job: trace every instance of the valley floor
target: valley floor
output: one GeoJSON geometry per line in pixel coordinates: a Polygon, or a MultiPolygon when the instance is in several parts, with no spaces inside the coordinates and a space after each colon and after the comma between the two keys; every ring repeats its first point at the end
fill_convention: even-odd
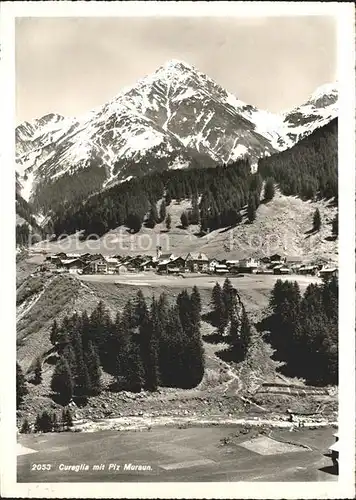
{"type": "Polygon", "coordinates": [[[315,430],[302,429],[292,433],[287,430],[279,429],[258,435],[253,430],[249,432],[241,432],[241,427],[220,425],[212,427],[171,428],[161,427],[138,431],[103,431],[92,433],[69,433],[20,436],[17,476],[19,482],[144,482],[197,481],[202,482],[225,481],[332,481],[338,479],[331,465],[331,460],[324,455],[333,441],[333,431],[332,427],[315,430]],[[32,463],[41,463],[50,464],[51,469],[47,471],[33,471],[32,463]],[[125,464],[141,465],[148,467],[143,471],[125,470],[125,464]],[[64,466],[83,464],[80,471],[63,471],[64,466]],[[93,470],[94,465],[98,466],[99,470],[93,470]],[[88,470],[83,470],[84,466],[88,466],[88,470]],[[25,455],[23,447],[27,448],[25,455]]]}

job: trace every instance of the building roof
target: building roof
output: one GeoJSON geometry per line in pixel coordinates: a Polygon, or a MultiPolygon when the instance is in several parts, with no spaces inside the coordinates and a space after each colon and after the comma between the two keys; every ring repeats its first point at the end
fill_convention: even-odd
{"type": "Polygon", "coordinates": [[[168,253],[166,254],[161,254],[159,258],[159,260],[173,260],[175,257],[173,253],[168,253]]]}
{"type": "Polygon", "coordinates": [[[165,259],[167,260],[161,261],[158,263],[158,267],[167,265],[167,264],[171,262],[171,260],[169,259],[165,259]]]}
{"type": "Polygon", "coordinates": [[[140,265],[143,266],[150,264],[153,264],[153,260],[151,259],[145,261],[140,265]]]}
{"type": "Polygon", "coordinates": [[[303,262],[303,257],[299,256],[287,256],[286,258],[286,262],[291,263],[299,263],[303,262]]]}
{"type": "Polygon", "coordinates": [[[117,264],[119,262],[118,259],[114,258],[106,258],[106,262],[109,263],[117,264]]]}
{"type": "Polygon", "coordinates": [[[192,260],[206,261],[208,262],[209,260],[205,253],[195,252],[193,253],[189,253],[187,257],[187,259],[189,258],[192,260]]]}
{"type": "Polygon", "coordinates": [[[75,258],[71,259],[62,259],[61,262],[63,265],[67,265],[75,262],[80,262],[82,264],[83,262],[78,258],[75,258]]]}

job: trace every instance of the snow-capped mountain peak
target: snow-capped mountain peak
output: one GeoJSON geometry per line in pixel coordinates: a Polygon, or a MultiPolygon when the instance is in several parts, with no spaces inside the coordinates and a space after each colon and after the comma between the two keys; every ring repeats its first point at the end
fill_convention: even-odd
{"type": "Polygon", "coordinates": [[[192,165],[205,166],[230,162],[247,155],[255,168],[259,158],[271,154],[292,144],[305,133],[310,133],[325,117],[315,103],[321,98],[329,112],[330,105],[321,90],[313,96],[313,100],[285,115],[276,115],[247,104],[228,92],[213,80],[190,64],[173,58],[162,65],[153,73],[142,78],[135,84],[124,89],[105,104],[77,118],[65,118],[57,114],[49,115],[30,123],[25,122],[16,128],[17,165],[23,196],[26,200],[46,199],[48,191],[53,195],[52,185],[57,184],[62,186],[59,190],[62,197],[66,196],[66,179],[91,179],[79,182],[81,191],[86,184],[88,193],[108,187],[129,177],[145,174],[155,169],[186,168],[192,165]]]}
{"type": "Polygon", "coordinates": [[[311,94],[305,103],[288,111],[283,114],[283,126],[286,146],[289,147],[306,136],[313,132],[316,128],[320,128],[328,123],[338,115],[338,85],[335,83],[327,83],[320,86],[311,94]]]}
{"type": "Polygon", "coordinates": [[[326,95],[333,95],[337,96],[338,94],[338,83],[336,82],[332,82],[330,83],[326,83],[318,87],[311,95],[309,99],[314,101],[326,95]]]}

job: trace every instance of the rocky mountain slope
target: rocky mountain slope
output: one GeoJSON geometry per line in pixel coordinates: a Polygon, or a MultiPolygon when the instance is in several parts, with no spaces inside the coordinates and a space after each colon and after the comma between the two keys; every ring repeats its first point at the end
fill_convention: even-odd
{"type": "Polygon", "coordinates": [[[185,63],[173,60],[165,64],[156,71],[122,92],[107,103],[78,118],[66,118],[52,113],[30,123],[24,123],[16,128],[16,161],[22,187],[21,194],[27,201],[33,201],[37,211],[47,211],[49,197],[53,199],[56,190],[58,201],[67,201],[67,189],[74,179],[79,196],[85,197],[117,182],[158,169],[201,167],[232,161],[244,155],[249,155],[254,166],[259,158],[271,154],[278,149],[284,149],[316,127],[332,113],[336,112],[336,90],[330,94],[330,88],[322,89],[304,105],[288,114],[278,116],[258,109],[239,100],[198,70],[185,63]]]}
{"type": "Polygon", "coordinates": [[[290,146],[304,138],[310,134],[316,129],[325,125],[338,116],[338,92],[336,84],[329,83],[319,87],[309,98],[304,104],[284,113],[283,118],[284,139],[286,144],[290,146]]]}

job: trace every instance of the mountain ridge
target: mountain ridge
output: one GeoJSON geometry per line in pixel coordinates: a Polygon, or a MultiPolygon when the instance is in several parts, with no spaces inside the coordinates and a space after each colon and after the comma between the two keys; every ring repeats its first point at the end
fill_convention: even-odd
{"type": "Polygon", "coordinates": [[[171,60],[161,66],[153,73],[142,78],[135,84],[125,88],[105,104],[97,107],[80,117],[66,117],[53,113],[31,122],[25,122],[16,128],[17,168],[23,188],[20,193],[26,201],[34,202],[36,211],[45,212],[48,207],[42,200],[48,198],[48,192],[53,198],[57,184],[62,192],[55,196],[58,203],[67,201],[65,188],[73,177],[83,178],[88,185],[88,193],[109,187],[130,177],[147,173],[154,167],[157,158],[160,162],[159,168],[186,168],[231,162],[246,155],[251,158],[252,165],[256,169],[258,158],[267,156],[289,146],[313,130],[317,121],[324,118],[319,116],[316,109],[307,108],[309,119],[303,130],[296,129],[296,116],[304,110],[296,110],[293,116],[281,116],[258,109],[241,101],[190,64],[177,60],[171,60]],[[287,136],[286,125],[294,130],[287,136]]]}

